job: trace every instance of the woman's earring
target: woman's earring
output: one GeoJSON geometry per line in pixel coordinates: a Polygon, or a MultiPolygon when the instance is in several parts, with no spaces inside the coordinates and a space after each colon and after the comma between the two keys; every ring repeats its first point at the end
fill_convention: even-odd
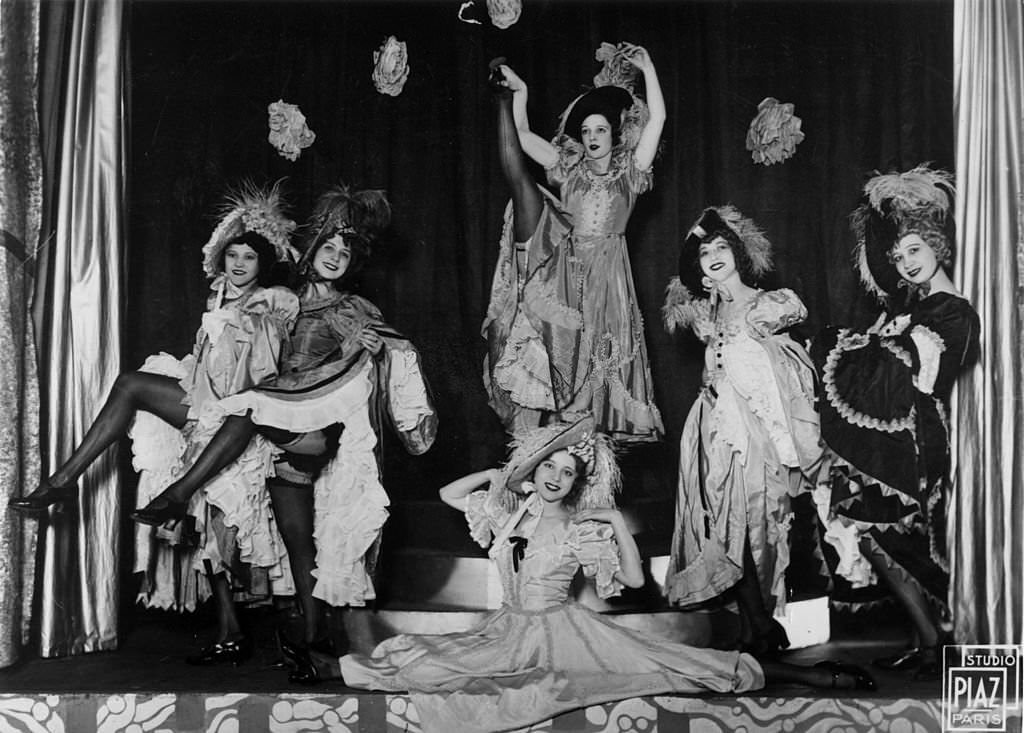
{"type": "Polygon", "coordinates": [[[701,281],[702,287],[703,285],[704,290],[709,291],[712,289],[713,283],[712,279],[707,276],[703,276],[701,281]]]}

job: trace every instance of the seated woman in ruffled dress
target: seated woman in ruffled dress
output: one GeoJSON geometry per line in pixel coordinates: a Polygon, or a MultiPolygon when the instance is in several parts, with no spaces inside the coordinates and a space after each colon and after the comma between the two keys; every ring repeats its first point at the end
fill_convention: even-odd
{"type": "Polygon", "coordinates": [[[946,511],[950,482],[950,447],[946,405],[956,378],[977,358],[980,324],[976,311],[954,286],[945,268],[951,264],[954,244],[952,178],[948,173],[922,166],[906,172],[874,176],[865,186],[863,202],[850,218],[858,241],[856,253],[862,285],[888,307],[866,333],[843,328],[828,328],[816,339],[812,354],[823,379],[823,397],[820,403],[822,434],[829,449],[830,470],[823,474],[822,488],[829,517],[826,538],[838,551],[835,601],[856,608],[879,603],[891,593],[908,614],[916,640],[907,651],[875,662],[881,668],[912,671],[919,678],[938,678],[941,668],[938,650],[943,642],[942,623],[949,621],[946,511]]]}
{"type": "Polygon", "coordinates": [[[321,601],[335,607],[362,606],[375,597],[371,573],[389,502],[381,482],[377,456],[379,421],[385,415],[408,450],[416,455],[430,448],[436,433],[436,417],[420,367],[419,355],[408,340],[384,322],[378,308],[351,291],[351,284],[370,254],[371,246],[390,222],[390,206],[382,193],[336,187],[318,198],[310,225],[309,244],[299,264],[299,313],[292,335],[290,352],[282,359],[279,377],[216,403],[227,420],[186,473],[133,517],[137,522],[157,524],[182,514],[191,494],[239,454],[255,433],[267,437],[284,452],[269,472],[268,484],[275,516],[285,542],[304,622],[302,640],[281,639],[283,651],[294,667],[289,679],[298,683],[316,682],[307,657],[310,645],[332,648],[323,634],[321,601]]]}
{"type": "Polygon", "coordinates": [[[625,586],[637,588],[645,582],[638,548],[614,502],[620,479],[611,441],[595,431],[592,417],[570,424],[556,424],[530,430],[513,443],[511,457],[504,469],[482,470],[459,479],[439,490],[442,500],[465,513],[471,534],[496,563],[504,595],[503,606],[469,631],[444,635],[398,635],[379,644],[369,656],[348,655],[339,659],[315,655],[322,676],[342,678],[349,687],[410,693],[424,731],[438,733],[516,730],[579,707],[637,696],[669,693],[742,692],[761,688],[768,678],[826,687],[873,688],[871,680],[858,668],[835,663],[803,668],[775,662],[761,663],[747,653],[697,648],[635,631],[570,600],[570,585],[579,570],[594,581],[600,597],[614,596],[625,586]]]}
{"type": "MultiPolygon", "coordinates": [[[[203,269],[214,281],[192,354],[181,360],[165,353],[150,357],[139,371],[120,375],[99,414],[72,455],[30,495],[10,502],[13,509],[41,513],[51,504],[77,497],[76,480],[105,449],[129,431],[133,441],[134,465],[139,471],[138,501],[142,504],[178,475],[202,451],[224,418],[212,407],[218,400],[278,375],[278,362],[298,312],[298,298],[285,287],[269,287],[279,264],[288,269],[298,255],[288,243],[295,224],[283,215],[285,205],[277,186],[265,191],[246,184],[228,195],[221,220],[203,249],[203,269]]],[[[251,649],[234,613],[233,592],[243,587],[248,600],[293,593],[284,546],[274,523],[264,483],[263,467],[274,451],[270,443],[258,437],[246,445],[239,458],[203,485],[188,508],[190,522],[179,522],[169,537],[175,544],[158,541],[162,531],[137,531],[135,570],[143,575],[139,601],[153,608],[191,610],[213,593],[218,605],[218,633],[214,644],[189,662],[241,661],[251,649]],[[194,528],[199,541],[193,550],[184,539],[194,528]]]]}
{"type": "Polygon", "coordinates": [[[655,68],[645,48],[626,43],[614,47],[605,43],[597,57],[605,60],[605,69],[595,80],[597,87],[574,100],[563,114],[557,137],[550,143],[531,131],[527,120],[527,85],[506,65],[495,62],[491,82],[498,99],[499,156],[512,192],[483,330],[488,346],[484,372],[490,402],[509,434],[560,417],[593,413],[599,429],[620,442],[655,441],[665,432],[655,403],[647,350],[628,257],[625,230],[636,200],[652,186],[652,168],[665,119],[665,107],[655,68]],[[549,182],[560,188],[560,200],[537,185],[527,169],[524,153],[546,169],[549,182]],[[638,72],[645,78],[646,104],[631,93],[638,72]]]}
{"type": "MultiPolygon", "coordinates": [[[[790,646],[783,627],[772,617],[783,612],[787,597],[786,571],[790,563],[790,529],[793,498],[806,493],[809,525],[815,520],[809,499],[822,456],[815,400],[815,375],[808,354],[785,331],[807,318],[806,308],[793,290],[761,290],[754,285],[772,268],[771,243],[755,223],[730,206],[706,208],[685,239],[679,258],[679,276],[669,286],[663,316],[669,330],[689,326],[706,346],[702,389],[689,413],[681,436],[676,521],[666,588],[671,602],[690,607],[731,591],[740,610],[740,647],[763,655],[790,646]]],[[[822,585],[827,587],[827,569],[821,564],[822,585]]]]}

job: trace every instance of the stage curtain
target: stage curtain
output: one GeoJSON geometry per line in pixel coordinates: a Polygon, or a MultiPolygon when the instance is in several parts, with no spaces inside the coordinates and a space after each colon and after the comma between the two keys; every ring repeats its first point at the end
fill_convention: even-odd
{"type": "Polygon", "coordinates": [[[0,1],[0,129],[4,130],[0,158],[0,345],[0,446],[0,651],[0,668],[17,661],[19,649],[27,640],[32,598],[36,528],[14,513],[3,511],[8,499],[34,487],[39,475],[38,431],[39,401],[30,305],[32,295],[34,267],[32,257],[39,238],[42,190],[42,178],[35,103],[36,95],[39,11],[38,2],[0,1]]]}
{"type": "MultiPolygon", "coordinates": [[[[122,311],[123,210],[125,197],[125,132],[123,9],[121,0],[76,0],[70,3],[43,3],[39,105],[45,179],[43,245],[39,259],[36,308],[46,472],[52,472],[84,434],[119,372],[122,311]]],[[[115,648],[117,642],[119,489],[116,455],[112,450],[95,462],[79,482],[80,502],[65,512],[51,511],[49,523],[41,523],[42,563],[39,612],[40,654],[45,657],[115,648]]]]}
{"type": "Polygon", "coordinates": [[[1024,22],[1020,0],[958,0],[955,6],[954,38],[957,170],[959,190],[956,212],[960,246],[957,261],[957,285],[978,311],[981,319],[982,356],[979,364],[959,382],[952,417],[958,461],[955,511],[951,515],[953,570],[952,597],[958,641],[978,643],[1024,643],[1024,449],[1020,427],[1024,422],[1024,343],[1021,338],[1024,321],[1024,228],[1024,188],[1022,184],[1022,111],[1024,107],[1024,22]]]}

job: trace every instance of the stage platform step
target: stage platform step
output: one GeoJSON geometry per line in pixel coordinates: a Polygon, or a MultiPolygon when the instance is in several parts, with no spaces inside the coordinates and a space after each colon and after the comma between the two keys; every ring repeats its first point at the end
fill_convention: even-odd
{"type": "MultiPolygon", "coordinates": [[[[186,692],[0,694],[0,731],[46,731],[50,733],[144,733],[170,731],[178,733],[343,733],[391,733],[420,731],[416,710],[406,695],[378,694],[334,694],[326,691],[306,694],[245,692],[218,693],[186,692]]],[[[884,731],[922,733],[941,730],[939,700],[906,698],[888,699],[857,697],[814,698],[776,696],[704,697],[673,696],[634,698],[573,711],[529,727],[529,731],[596,733],[666,733],[791,731],[815,733],[884,731]]]]}

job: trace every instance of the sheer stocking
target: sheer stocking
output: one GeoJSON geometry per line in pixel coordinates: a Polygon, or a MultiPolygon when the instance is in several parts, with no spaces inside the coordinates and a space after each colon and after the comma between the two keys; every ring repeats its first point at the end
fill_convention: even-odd
{"type": "Polygon", "coordinates": [[[119,376],[115,382],[106,401],[79,445],[70,456],[46,482],[49,486],[63,486],[73,483],[104,450],[125,435],[136,411],[141,410],[153,413],[176,428],[182,428],[187,420],[188,406],[181,404],[185,394],[176,380],[170,377],[142,372],[131,372],[119,376]]]}
{"type": "Polygon", "coordinates": [[[512,95],[506,92],[497,95],[498,115],[498,146],[501,168],[510,187],[513,205],[513,229],[515,242],[526,242],[532,237],[539,221],[542,208],[542,196],[528,170],[524,154],[521,146],[512,111],[512,95]]]}
{"type": "Polygon", "coordinates": [[[298,601],[304,620],[304,640],[307,645],[318,638],[321,616],[320,602],[313,596],[315,581],[313,574],[316,567],[316,550],[314,540],[314,499],[312,486],[299,487],[270,479],[267,484],[276,521],[287,549],[298,601]]]}

